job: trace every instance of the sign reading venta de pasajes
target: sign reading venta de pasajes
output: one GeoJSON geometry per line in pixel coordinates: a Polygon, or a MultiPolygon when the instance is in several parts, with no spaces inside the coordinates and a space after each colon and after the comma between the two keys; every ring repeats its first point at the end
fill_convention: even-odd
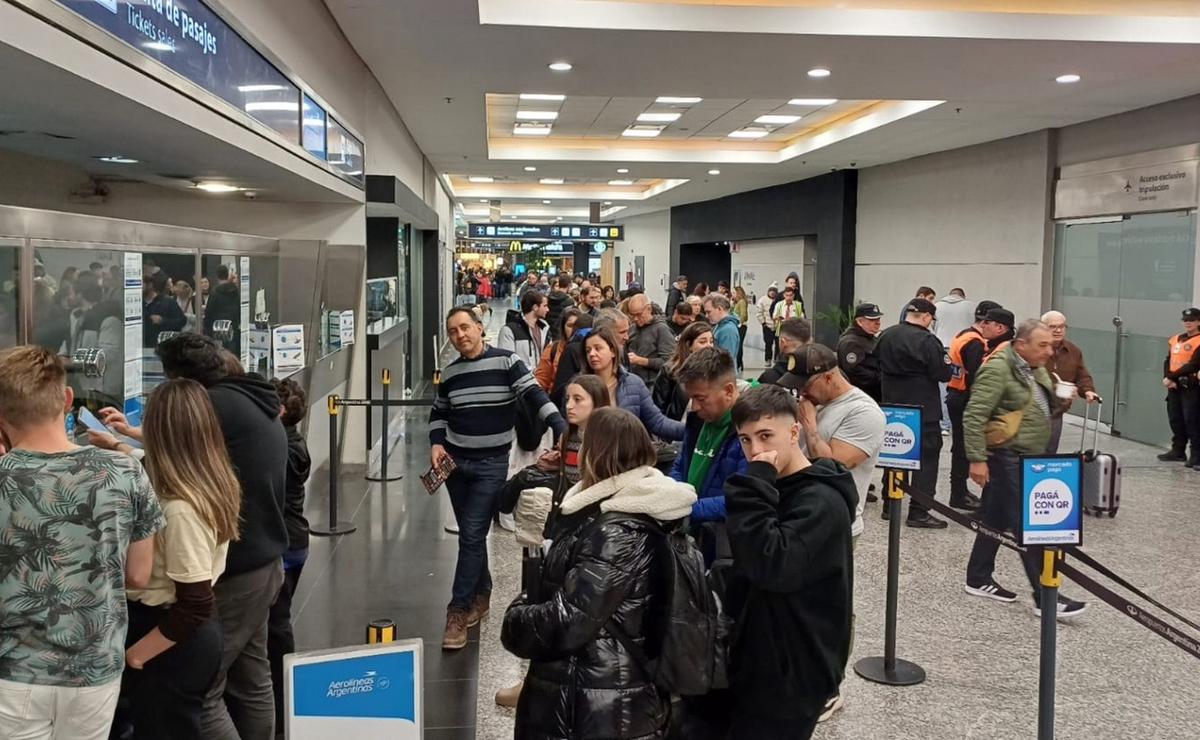
{"type": "Polygon", "coordinates": [[[886,421],[883,444],[877,466],[883,468],[907,470],[919,470],[921,466],[921,447],[922,443],[921,432],[922,423],[921,408],[889,405],[881,405],[886,421]]]}
{"type": "Polygon", "coordinates": [[[1082,538],[1082,513],[1081,498],[1082,462],[1078,455],[1032,456],[1022,458],[1021,486],[1022,494],[1022,530],[1020,540],[1023,545],[1079,545],[1082,538]]]}

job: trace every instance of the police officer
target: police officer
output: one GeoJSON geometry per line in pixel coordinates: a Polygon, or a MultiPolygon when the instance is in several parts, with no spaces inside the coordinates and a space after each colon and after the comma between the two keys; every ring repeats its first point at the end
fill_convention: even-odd
{"type": "Polygon", "coordinates": [[[873,355],[881,325],[882,313],[876,304],[865,303],[857,306],[852,324],[840,337],[836,347],[839,367],[853,385],[862,390],[878,403],[881,399],[881,384],[877,358],[873,355]]]}
{"type": "MultiPolygon", "coordinates": [[[[875,352],[881,374],[883,403],[917,405],[922,406],[922,438],[921,469],[913,474],[914,489],[931,497],[935,497],[939,458],[942,442],[940,427],[941,403],[938,384],[951,380],[951,361],[943,345],[929,329],[936,315],[936,306],[926,298],[914,298],[905,306],[905,321],[886,330],[879,337],[875,352]]],[[[907,523],[910,527],[941,529],[948,527],[947,522],[932,516],[925,508],[913,501],[910,505],[907,523]]],[[[883,518],[887,519],[887,508],[883,507],[883,518]]]]}
{"type": "Polygon", "coordinates": [[[947,387],[947,407],[952,429],[951,483],[950,506],[969,511],[979,509],[980,499],[970,492],[967,485],[969,464],[966,456],[963,432],[963,415],[976,374],[985,360],[988,342],[1004,333],[1014,322],[1014,315],[995,302],[984,300],[977,305],[974,312],[975,324],[957,333],[951,341],[949,350],[952,376],[947,387]]]}
{"type": "Polygon", "coordinates": [[[1172,435],[1172,446],[1170,451],[1157,457],[1164,461],[1185,461],[1188,467],[1200,469],[1200,380],[1196,377],[1200,367],[1200,308],[1192,307],[1183,311],[1181,318],[1185,331],[1168,340],[1169,351],[1164,363],[1163,385],[1167,388],[1167,413],[1172,435]],[[1190,457],[1185,454],[1190,442],[1190,457]]]}

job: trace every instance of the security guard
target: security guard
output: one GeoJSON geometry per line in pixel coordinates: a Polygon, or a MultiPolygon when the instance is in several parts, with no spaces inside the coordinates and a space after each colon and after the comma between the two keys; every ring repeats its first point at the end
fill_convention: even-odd
{"type": "Polygon", "coordinates": [[[874,354],[883,315],[877,304],[864,303],[857,306],[852,324],[840,337],[836,347],[839,367],[853,385],[862,390],[878,403],[881,399],[881,384],[877,359],[874,354]]]}
{"type": "Polygon", "coordinates": [[[1196,374],[1200,369],[1200,308],[1192,307],[1183,311],[1181,318],[1185,331],[1168,340],[1169,351],[1164,364],[1163,384],[1167,389],[1167,413],[1172,435],[1172,446],[1170,451],[1157,457],[1164,461],[1185,461],[1188,467],[1200,469],[1200,382],[1196,374]],[[1190,442],[1190,457],[1184,455],[1190,442]]]}
{"type": "MultiPolygon", "coordinates": [[[[940,341],[929,329],[937,313],[933,303],[923,298],[914,298],[905,307],[905,321],[886,330],[879,337],[875,352],[881,374],[883,403],[917,405],[922,407],[922,444],[921,469],[914,474],[913,483],[915,489],[931,497],[935,496],[942,437],[940,429],[941,407],[939,384],[951,380],[951,361],[940,341]]],[[[948,527],[947,522],[932,516],[925,508],[914,501],[910,504],[907,525],[911,527],[942,529],[948,527]]],[[[883,508],[883,518],[887,519],[887,507],[883,508]]]]}
{"type": "Polygon", "coordinates": [[[950,480],[951,484],[950,506],[972,512],[980,507],[980,499],[969,491],[967,484],[969,463],[966,456],[963,432],[963,415],[975,377],[987,354],[987,343],[1005,332],[1014,322],[1014,315],[993,301],[984,300],[977,305],[974,313],[975,323],[955,336],[948,351],[952,364],[952,376],[947,387],[947,406],[952,428],[952,450],[950,480]]]}

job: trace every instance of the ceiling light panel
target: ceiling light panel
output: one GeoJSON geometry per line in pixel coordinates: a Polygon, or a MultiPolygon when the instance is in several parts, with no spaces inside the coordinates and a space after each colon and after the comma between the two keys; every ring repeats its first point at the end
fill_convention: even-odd
{"type": "Polygon", "coordinates": [[[557,61],[549,64],[548,68],[553,71],[558,72],[566,72],[573,69],[573,65],[565,61],[557,61]]]}
{"type": "Polygon", "coordinates": [[[547,177],[539,179],[539,183],[545,185],[561,185],[565,182],[563,178],[551,178],[547,177]]]}
{"type": "Polygon", "coordinates": [[[655,102],[659,104],[670,105],[693,105],[702,102],[703,98],[699,97],[659,96],[655,102]]]}
{"type": "Polygon", "coordinates": [[[490,183],[494,182],[494,178],[490,176],[469,176],[468,178],[469,182],[474,183],[490,183]]]}
{"type": "Polygon", "coordinates": [[[757,139],[767,136],[770,132],[765,129],[746,128],[733,131],[729,134],[729,138],[746,139],[757,139]]]}
{"type": "Polygon", "coordinates": [[[644,112],[637,117],[638,122],[655,123],[669,123],[678,120],[682,114],[677,113],[644,112]]]}
{"type": "Polygon", "coordinates": [[[513,133],[518,136],[548,136],[551,132],[552,128],[550,124],[528,122],[530,123],[518,123],[514,126],[513,133]]]}
{"type": "Polygon", "coordinates": [[[624,179],[615,179],[608,181],[608,185],[613,186],[629,186],[634,184],[634,180],[624,179]]]}
{"type": "Polygon", "coordinates": [[[835,104],[840,101],[837,99],[801,98],[795,98],[788,101],[788,105],[799,106],[823,107],[835,104]]]}
{"type": "Polygon", "coordinates": [[[516,112],[516,119],[527,121],[553,121],[557,119],[559,115],[557,111],[542,111],[527,110],[516,112]]]}
{"type": "Polygon", "coordinates": [[[831,72],[829,69],[821,67],[816,67],[808,70],[807,75],[811,78],[821,79],[831,76],[831,72]]]}
{"type": "Polygon", "coordinates": [[[559,94],[531,93],[521,93],[518,99],[525,101],[564,101],[567,96],[559,94]]]}
{"type": "Polygon", "coordinates": [[[629,127],[622,132],[622,136],[633,138],[653,138],[659,136],[662,132],[663,126],[656,126],[636,125],[629,127]]]}
{"type": "Polygon", "coordinates": [[[800,115],[786,115],[770,114],[760,116],[755,119],[755,123],[774,125],[789,125],[802,119],[800,115]]]}

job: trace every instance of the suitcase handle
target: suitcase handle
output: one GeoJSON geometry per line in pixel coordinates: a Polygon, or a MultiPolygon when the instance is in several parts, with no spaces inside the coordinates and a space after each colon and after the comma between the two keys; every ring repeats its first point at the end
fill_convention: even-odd
{"type": "MultiPolygon", "coordinates": [[[[1094,422],[1093,435],[1093,445],[1092,449],[1093,453],[1098,452],[1098,437],[1100,426],[1101,411],[1103,402],[1098,395],[1095,404],[1097,409],[1094,422]]],[[[1086,441],[1086,436],[1090,413],[1090,408],[1093,404],[1085,402],[1085,410],[1081,436],[1081,445],[1079,450],[1079,454],[1083,455],[1085,451],[1086,441]]]]}

